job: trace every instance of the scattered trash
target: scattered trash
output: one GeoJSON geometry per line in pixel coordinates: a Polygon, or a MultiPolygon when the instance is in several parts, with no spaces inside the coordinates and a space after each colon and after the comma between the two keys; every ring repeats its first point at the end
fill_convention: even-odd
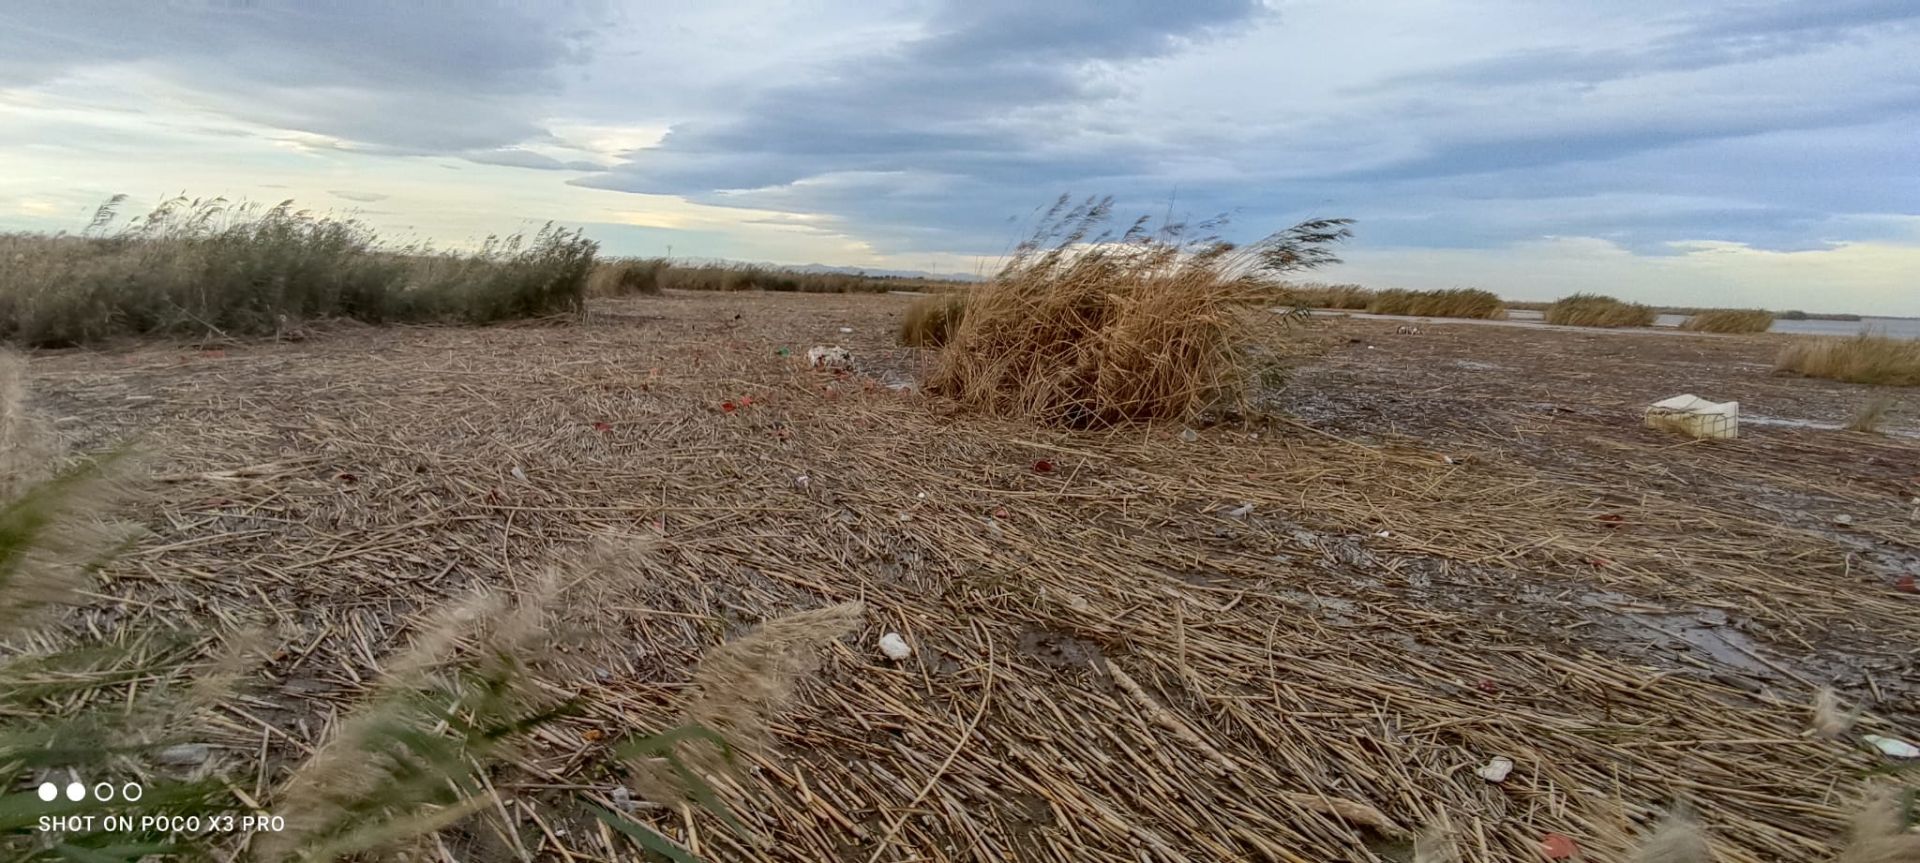
{"type": "Polygon", "coordinates": [[[1871,734],[1862,735],[1862,740],[1876,748],[1884,754],[1894,758],[1907,759],[1920,758],[1920,748],[1902,740],[1871,734]]]}
{"type": "Polygon", "coordinates": [[[1402,325],[1396,328],[1396,334],[1407,335],[1419,335],[1422,331],[1418,326],[1410,325],[1402,325]]]}
{"type": "Polygon", "coordinates": [[[1388,530],[1382,530],[1373,534],[1374,537],[1379,538],[1390,538],[1393,534],[1388,530]]]}
{"type": "Polygon", "coordinates": [[[896,662],[905,660],[912,655],[912,649],[900,634],[890,632],[883,635],[879,641],[879,647],[882,653],[889,659],[896,662]]]}
{"type": "Polygon", "coordinates": [[[211,753],[210,747],[206,744],[192,743],[175,745],[159,750],[154,756],[156,763],[172,766],[192,766],[201,764],[207,761],[211,753]]]}
{"type": "Polygon", "coordinates": [[[820,345],[810,348],[807,352],[808,365],[814,368],[835,369],[851,369],[853,362],[853,357],[851,351],[839,346],[820,345]]]}
{"type": "Polygon", "coordinates": [[[1853,519],[1850,515],[1844,514],[1840,514],[1833,517],[1833,523],[1840,526],[1849,526],[1853,524],[1853,519]]]}
{"type": "Polygon", "coordinates": [[[1712,402],[1690,394],[1683,394],[1653,404],[1646,409],[1643,419],[1647,427],[1677,432],[1699,439],[1729,439],[1738,437],[1739,405],[1738,401],[1721,403],[1712,402]]]}
{"type": "Polygon", "coordinates": [[[1254,509],[1254,503],[1248,502],[1236,507],[1225,511],[1225,515],[1237,519],[1244,519],[1250,515],[1254,509]]]}
{"type": "Polygon", "coordinates": [[[511,467],[510,473],[514,479],[524,482],[528,481],[528,475],[518,464],[511,467]]]}
{"type": "Polygon", "coordinates": [[[1512,760],[1504,756],[1494,756],[1487,764],[1479,768],[1474,773],[1487,782],[1497,784],[1503,782],[1509,775],[1515,766],[1512,760]]]}
{"type": "Polygon", "coordinates": [[[1621,514],[1615,513],[1607,513],[1595,516],[1595,520],[1600,522],[1610,528],[1618,529],[1624,524],[1625,518],[1621,514]]]}
{"type": "Polygon", "coordinates": [[[611,791],[609,795],[613,807],[621,812],[630,814],[638,810],[638,805],[627,788],[623,786],[616,786],[611,791]]]}
{"type": "Polygon", "coordinates": [[[1450,465],[1454,465],[1458,463],[1452,456],[1442,455],[1439,458],[1443,464],[1450,465]]]}
{"type": "Polygon", "coordinates": [[[1197,432],[1190,428],[1185,428],[1179,434],[1179,439],[1184,442],[1193,443],[1199,441],[1199,436],[1197,432]]]}
{"type": "Polygon", "coordinates": [[[842,334],[850,334],[855,331],[850,327],[844,327],[844,326],[837,329],[842,334]]]}
{"type": "Polygon", "coordinates": [[[1475,688],[1484,693],[1490,694],[1494,694],[1498,692],[1500,688],[1498,683],[1490,679],[1482,679],[1475,683],[1475,688]]]}
{"type": "Polygon", "coordinates": [[[790,356],[791,354],[790,350],[784,346],[775,351],[777,356],[784,357],[790,356]]]}
{"type": "Polygon", "coordinates": [[[907,512],[900,512],[898,515],[898,520],[902,522],[910,522],[912,519],[912,515],[907,512]]]}
{"type": "Polygon", "coordinates": [[[1903,592],[1910,593],[1920,593],[1920,586],[1916,585],[1916,576],[1910,573],[1901,575],[1895,582],[1895,588],[1903,592]]]}
{"type": "Polygon", "coordinates": [[[1578,853],[1578,847],[1572,838],[1558,832],[1548,832],[1542,837],[1540,848],[1544,857],[1551,860],[1558,860],[1572,858],[1578,853]]]}
{"type": "Polygon", "coordinates": [[[795,477],[794,482],[795,487],[803,491],[810,489],[810,476],[803,474],[795,477]]]}
{"type": "Polygon", "coordinates": [[[602,433],[610,433],[613,429],[612,425],[603,421],[597,421],[592,424],[593,429],[602,433]]]}
{"type": "Polygon", "coordinates": [[[610,669],[603,667],[596,667],[593,672],[596,679],[601,682],[607,682],[613,680],[613,673],[610,669]]]}
{"type": "Polygon", "coordinates": [[[1032,468],[1033,472],[1041,474],[1051,473],[1054,469],[1054,464],[1049,460],[1042,459],[1032,462],[1032,468]]]}

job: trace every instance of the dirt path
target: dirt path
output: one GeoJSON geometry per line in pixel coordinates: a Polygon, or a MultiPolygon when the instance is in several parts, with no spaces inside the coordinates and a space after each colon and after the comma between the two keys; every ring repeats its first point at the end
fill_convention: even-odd
{"type": "Polygon", "coordinates": [[[1788,415],[1830,414],[1854,396],[1835,387],[1750,374],[1757,348],[1739,340],[1641,339],[1465,327],[1392,341],[1392,325],[1350,322],[1276,335],[1325,345],[1279,396],[1305,423],[1205,429],[1190,443],[1170,427],[1081,435],[950,414],[939,402],[886,385],[917,360],[889,343],[904,298],[739,294],[626,300],[598,306],[589,323],[548,328],[338,330],[300,344],[41,355],[32,364],[42,403],[81,444],[137,435],[166,483],[142,515],[156,535],[112,571],[95,622],[161,617],[277,622],[286,642],[249,703],[231,706],[220,757],[271,782],[287,754],[313,745],[426,613],[479,585],[518,586],[554,552],[612,536],[644,540],[620,599],[569,611],[632,634],[595,648],[604,675],[559,683],[583,695],[586,712],[545,734],[524,775],[498,777],[514,829],[474,829],[456,857],[505,860],[515,840],[541,858],[625,856],[581,809],[622,778],[607,741],[673,725],[676,700],[703,651],[771,616],[855,599],[867,604],[866,628],[839,648],[730,795],[758,838],[734,838],[716,819],[640,813],[712,860],[1405,860],[1409,830],[1448,821],[1467,861],[1534,859],[1545,832],[1565,832],[1606,860],[1624,836],[1686,798],[1716,832],[1723,861],[1822,859],[1842,836],[1859,777],[1880,760],[1854,743],[1804,735],[1813,687],[1829,684],[1872,708],[1862,728],[1918,740],[1915,596],[1896,587],[1920,536],[1905,500],[1920,491],[1920,449],[1898,441],[1785,429],[1716,448],[1679,444],[1632,423],[1632,407],[1677,385],[1788,415]],[[851,345],[864,368],[839,378],[799,366],[809,344],[851,345]],[[904,634],[916,654],[893,665],[873,645],[888,630],[904,634]],[[1472,772],[1498,754],[1517,765],[1502,785],[1472,772]]]}

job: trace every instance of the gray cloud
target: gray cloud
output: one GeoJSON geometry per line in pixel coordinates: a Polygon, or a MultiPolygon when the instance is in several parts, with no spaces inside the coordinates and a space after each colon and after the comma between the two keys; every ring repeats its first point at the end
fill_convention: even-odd
{"type": "Polygon", "coordinates": [[[329,190],[328,194],[347,200],[365,203],[373,203],[387,199],[390,195],[379,193],[335,190],[329,190]]]}
{"type": "Polygon", "coordinates": [[[0,84],[33,85],[103,65],[125,65],[163,85],[184,88],[211,107],[240,118],[290,129],[344,138],[367,146],[403,152],[440,152],[511,145],[544,133],[532,120],[540,102],[561,92],[563,68],[587,58],[595,25],[608,14],[596,1],[553,5],[473,3],[444,0],[398,3],[375,0],[262,0],[245,3],[73,0],[64,3],[11,3],[0,36],[0,84]]]}

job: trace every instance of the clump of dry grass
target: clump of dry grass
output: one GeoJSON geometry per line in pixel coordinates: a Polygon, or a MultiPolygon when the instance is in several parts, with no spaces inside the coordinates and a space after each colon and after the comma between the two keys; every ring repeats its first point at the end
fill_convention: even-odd
{"type": "Polygon", "coordinates": [[[1210,407],[1239,402],[1249,375],[1245,316],[1252,298],[1272,299],[1270,276],[1331,262],[1331,246],[1351,234],[1344,219],[1307,221],[1240,249],[1215,237],[1188,242],[1177,224],[1151,230],[1145,217],[1118,235],[1104,229],[1111,212],[1111,199],[1071,204],[1063,197],[992,281],[972,293],[965,318],[942,350],[926,382],[927,389],[977,411],[1030,417],[1043,423],[1082,427],[1190,417],[1210,407]]]}
{"type": "Polygon", "coordinates": [[[1920,340],[1899,339],[1878,333],[1864,331],[1852,337],[1805,337],[1795,339],[1785,347],[1776,362],[1776,371],[1811,377],[1882,386],[1920,386],[1920,340]]]}
{"type": "Polygon", "coordinates": [[[1681,325],[1681,329],[1698,332],[1733,334],[1746,334],[1767,332],[1771,328],[1775,317],[1773,312],[1762,309],[1716,309],[1698,312],[1688,317],[1681,325]]]}
{"type": "Polygon", "coordinates": [[[1481,289],[1457,289],[1418,291],[1396,289],[1377,292],[1366,308],[1369,313],[1431,317],[1486,319],[1500,319],[1506,316],[1505,306],[1497,295],[1481,289]]]}
{"type": "Polygon", "coordinates": [[[1657,310],[1645,305],[1625,302],[1608,296],[1580,293],[1557,300],[1544,310],[1544,320],[1550,324],[1572,326],[1603,327],[1651,327],[1657,319],[1657,310]]]}
{"type": "Polygon", "coordinates": [[[612,297],[638,294],[655,295],[661,293],[661,276],[670,264],[664,259],[647,259],[623,258],[602,261],[595,267],[588,283],[588,295],[596,297],[612,297]]]}
{"type": "Polygon", "coordinates": [[[967,304],[967,294],[950,293],[922,298],[911,305],[904,314],[897,335],[900,344],[913,347],[939,347],[945,344],[964,318],[967,304]]]}

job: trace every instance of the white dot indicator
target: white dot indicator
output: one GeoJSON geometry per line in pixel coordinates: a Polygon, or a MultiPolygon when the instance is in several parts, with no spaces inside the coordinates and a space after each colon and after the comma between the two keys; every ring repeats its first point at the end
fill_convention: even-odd
{"type": "Polygon", "coordinates": [[[83,801],[87,794],[87,788],[83,783],[75,781],[69,784],[66,788],[66,795],[69,800],[75,802],[83,801]]]}
{"type": "Polygon", "coordinates": [[[43,782],[38,789],[38,795],[41,800],[45,802],[51,802],[55,800],[60,792],[58,788],[53,782],[43,782]]]}

